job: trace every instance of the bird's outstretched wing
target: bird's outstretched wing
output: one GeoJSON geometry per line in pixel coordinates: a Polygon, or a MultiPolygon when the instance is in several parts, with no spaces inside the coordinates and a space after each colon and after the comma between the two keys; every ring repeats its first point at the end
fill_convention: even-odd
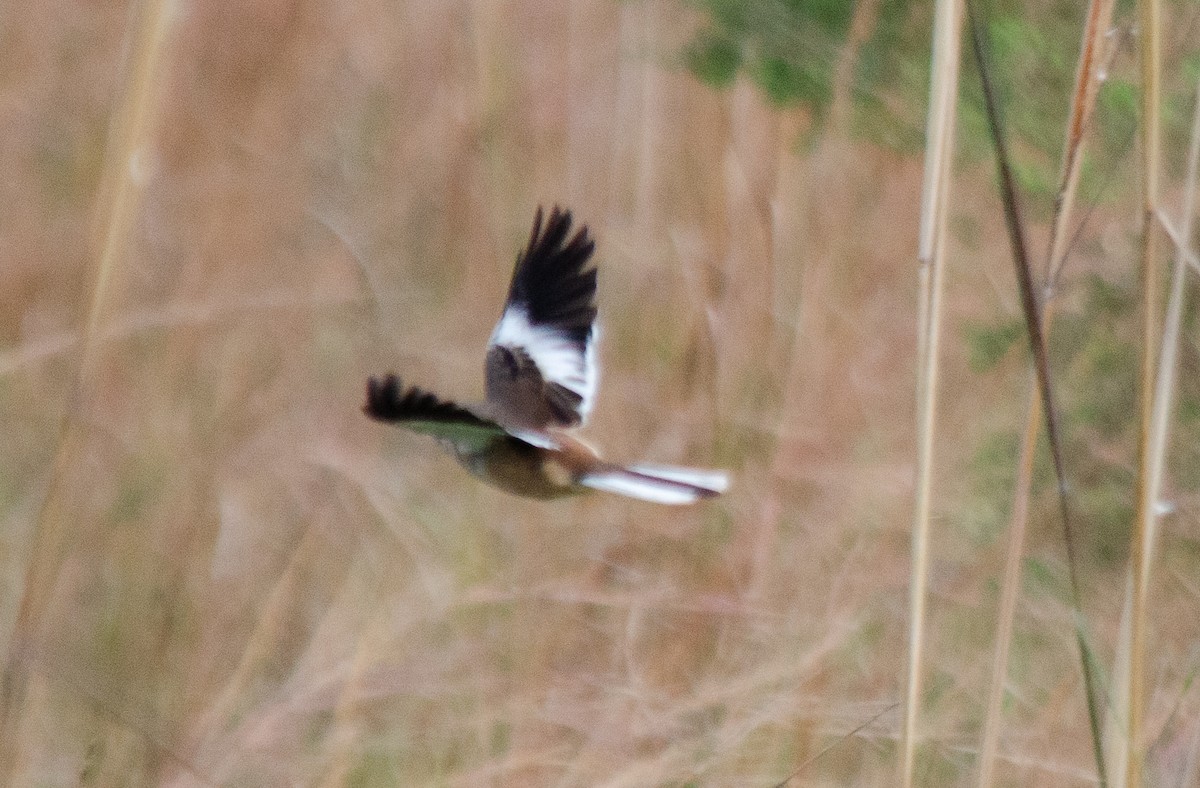
{"type": "Polygon", "coordinates": [[[379,421],[395,423],[419,433],[450,441],[460,446],[481,448],[508,434],[498,424],[452,402],[439,399],[436,395],[412,386],[406,388],[397,376],[390,374],[381,378],[371,377],[367,385],[367,400],[363,410],[370,417],[379,421]]]}
{"type": "Polygon", "coordinates": [[[569,428],[583,423],[594,402],[598,376],[595,354],[596,287],[597,273],[589,263],[595,247],[585,225],[572,234],[572,214],[555,206],[543,225],[543,211],[538,209],[527,247],[518,255],[506,306],[489,342],[485,367],[487,402],[505,426],[521,429],[569,428]]]}

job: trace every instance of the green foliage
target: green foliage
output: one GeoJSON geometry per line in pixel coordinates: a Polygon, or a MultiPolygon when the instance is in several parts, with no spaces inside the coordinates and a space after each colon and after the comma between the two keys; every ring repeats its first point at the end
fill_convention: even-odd
{"type": "Polygon", "coordinates": [[[1069,593],[1065,574],[1042,559],[1034,557],[1029,557],[1023,563],[1023,577],[1028,588],[1026,592],[1028,596],[1034,597],[1047,596],[1066,602],[1069,593]]]}
{"type": "Polygon", "coordinates": [[[829,98],[829,86],[821,75],[803,68],[786,57],[776,56],[763,57],[758,63],[756,76],[757,80],[770,99],[778,105],[787,105],[803,101],[819,106],[827,105],[829,98]]]}
{"type": "MultiPolygon", "coordinates": [[[[834,98],[837,67],[846,55],[851,25],[861,4],[839,0],[690,0],[708,20],[684,49],[683,61],[692,73],[714,88],[726,88],[740,73],[754,82],[775,105],[802,106],[811,112],[818,132],[834,98]]],[[[1049,207],[1058,182],[1064,123],[1073,90],[1086,4],[1066,2],[1036,3],[1025,0],[1000,0],[976,5],[986,20],[988,57],[999,91],[1004,120],[1015,157],[1014,167],[1022,190],[1038,199],[1029,208],[1049,207]]],[[[905,151],[915,150],[923,138],[928,84],[932,0],[891,0],[879,4],[877,17],[855,55],[848,88],[853,132],[873,142],[905,151]]],[[[1110,74],[1099,92],[1096,119],[1090,126],[1090,157],[1103,162],[1119,161],[1130,152],[1138,105],[1136,85],[1123,72],[1110,74]]],[[[978,162],[991,156],[991,143],[984,118],[981,92],[972,59],[962,74],[958,150],[967,159],[978,162]]],[[[1165,134],[1184,133],[1190,118],[1191,73],[1200,71],[1200,57],[1182,53],[1178,64],[1166,63],[1167,71],[1189,75],[1168,85],[1163,105],[1165,134]]],[[[1111,179],[1112,164],[1097,170],[1085,163],[1081,192],[1096,200],[1127,184],[1123,179],[1111,179]]],[[[1120,32],[1129,28],[1132,9],[1121,7],[1115,20],[1120,32]]]]}
{"type": "MultiPolygon", "coordinates": [[[[825,117],[833,99],[835,71],[850,29],[856,4],[837,0],[691,0],[708,16],[708,22],[684,49],[684,63],[703,82],[718,88],[729,85],[739,72],[745,74],[756,83],[773,103],[780,106],[806,106],[819,121],[825,117]]],[[[913,21],[929,19],[930,0],[899,0],[882,4],[877,25],[858,54],[850,87],[854,100],[855,123],[865,134],[902,149],[918,141],[923,117],[922,98],[927,68],[922,62],[928,41],[925,25],[913,21]]]]}
{"type": "Polygon", "coordinates": [[[1088,307],[1086,311],[1100,316],[1117,318],[1131,313],[1134,305],[1132,293],[1129,288],[1111,283],[1099,276],[1092,275],[1086,279],[1087,297],[1088,307]]]}
{"type": "Polygon", "coordinates": [[[707,30],[700,33],[685,49],[685,60],[688,68],[705,83],[715,87],[724,87],[732,81],[742,64],[741,44],[715,30],[707,30]]]}
{"type": "MultiPolygon", "coordinates": [[[[1135,432],[1138,313],[1133,283],[1111,282],[1093,274],[1080,282],[1082,293],[1078,307],[1061,311],[1050,338],[1051,359],[1065,443],[1066,464],[1077,538],[1085,560],[1109,568],[1124,560],[1132,514],[1135,432]]],[[[973,500],[962,518],[964,526],[982,541],[1002,525],[1011,499],[1013,473],[1017,460],[1017,436],[1008,431],[987,436],[981,443],[971,465],[973,500]]],[[[1173,489],[1180,493],[1200,490],[1200,457],[1193,447],[1200,444],[1200,376],[1188,371],[1200,364],[1194,346],[1185,344],[1181,361],[1168,467],[1173,489]]],[[[1024,326],[1006,321],[990,326],[972,326],[967,330],[973,369],[980,374],[990,370],[1018,339],[1024,341],[1024,326]]],[[[1056,523],[1059,516],[1043,449],[1035,468],[1035,517],[1056,523]]],[[[1188,322],[1197,320],[1194,307],[1186,315],[1188,322]]]]}
{"type": "Polygon", "coordinates": [[[1130,422],[1130,415],[1135,412],[1135,350],[1130,344],[1113,337],[1100,336],[1083,348],[1079,372],[1090,384],[1086,392],[1079,392],[1069,413],[1077,423],[1093,428],[1103,437],[1111,439],[1119,437],[1130,422]]]}
{"type": "Polygon", "coordinates": [[[985,372],[999,363],[1013,345],[1020,339],[1024,337],[1025,327],[1022,320],[1016,318],[997,324],[969,323],[965,329],[971,369],[976,372],[985,372]]]}
{"type": "Polygon", "coordinates": [[[1139,101],[1139,94],[1137,86],[1127,78],[1117,77],[1112,77],[1105,82],[1103,88],[1097,95],[1097,102],[1099,111],[1106,114],[1114,114],[1127,117],[1134,117],[1138,111],[1139,101]]]}
{"type": "Polygon", "coordinates": [[[964,507],[959,521],[961,527],[976,544],[985,545],[995,542],[1009,516],[1011,494],[1020,442],[1014,431],[1004,431],[987,435],[976,449],[970,463],[970,470],[975,494],[970,504],[964,507]]]}
{"type": "Polygon", "coordinates": [[[373,748],[364,754],[347,777],[346,784],[355,788],[366,788],[379,785],[395,785],[402,775],[397,766],[394,755],[385,751],[381,748],[373,748]]]}

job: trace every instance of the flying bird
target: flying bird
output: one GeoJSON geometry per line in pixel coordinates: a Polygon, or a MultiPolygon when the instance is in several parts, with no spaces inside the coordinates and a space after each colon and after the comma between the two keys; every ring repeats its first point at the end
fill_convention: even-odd
{"type": "Polygon", "coordinates": [[[652,465],[622,465],[603,460],[594,449],[570,433],[586,421],[596,398],[598,372],[596,360],[597,272],[591,261],[595,246],[585,225],[572,234],[572,214],[555,206],[545,223],[539,206],[527,246],[517,257],[506,305],[490,339],[485,358],[485,402],[465,407],[414,386],[406,386],[393,374],[368,379],[365,412],[371,418],[435,437],[471,474],[503,490],[527,497],[548,499],[599,490],[664,504],[687,504],[722,494],[729,484],[725,472],[652,465]]]}

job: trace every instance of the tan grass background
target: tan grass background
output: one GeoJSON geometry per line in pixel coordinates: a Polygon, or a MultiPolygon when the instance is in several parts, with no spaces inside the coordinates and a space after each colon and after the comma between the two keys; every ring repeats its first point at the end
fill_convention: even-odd
{"type": "MultiPolygon", "coordinates": [[[[125,176],[137,196],[119,255],[100,267],[112,200],[102,187],[146,12],[110,4],[53,1],[0,10],[0,413],[0,654],[6,659],[6,764],[13,785],[772,785],[801,769],[792,785],[891,785],[903,681],[913,414],[919,161],[857,141],[837,122],[810,147],[796,143],[811,121],[802,111],[771,109],[748,83],[716,93],[687,76],[676,56],[698,19],[667,0],[328,2],[166,3],[145,134],[125,176]],[[516,500],[475,483],[427,440],[368,422],[359,412],[366,375],[392,370],[454,398],[480,396],[482,347],[498,314],[512,259],[538,204],[570,205],[600,239],[603,389],[588,437],[613,457],[730,468],[735,486],[719,502],[679,511],[604,496],[549,504],[516,500]],[[19,611],[39,566],[36,613],[22,631],[19,611]]],[[[952,271],[931,609],[924,784],[955,784],[969,777],[983,709],[1003,540],[962,527],[966,463],[985,433],[1018,424],[1027,377],[1018,356],[985,375],[968,371],[960,324],[1018,314],[999,216],[984,173],[962,198],[952,271]]],[[[1013,785],[1087,785],[1090,752],[1065,599],[1035,582],[1019,616],[1000,772],[1013,785]]],[[[1148,725],[1175,759],[1195,752],[1196,557],[1169,552],[1157,581],[1148,725]]],[[[1089,578],[1087,608],[1103,643],[1113,642],[1122,590],[1114,575],[1089,578]]],[[[1128,245],[1134,217],[1115,207],[1091,220],[1112,248],[1128,245]]],[[[1029,550],[1054,565],[1063,557],[1050,525],[1029,550]]],[[[1165,537],[1195,527],[1195,509],[1183,508],[1165,537]]]]}

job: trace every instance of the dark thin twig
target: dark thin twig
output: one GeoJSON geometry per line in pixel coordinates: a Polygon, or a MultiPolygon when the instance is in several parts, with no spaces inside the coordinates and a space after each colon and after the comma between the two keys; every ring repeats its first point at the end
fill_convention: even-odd
{"type": "Polygon", "coordinates": [[[883,715],[899,707],[901,703],[897,702],[886,707],[847,733],[832,742],[799,766],[799,767],[780,782],[773,785],[772,788],[784,788],[791,781],[807,770],[810,766],[829,752],[877,721],[883,715]]]}
{"type": "Polygon", "coordinates": [[[1095,760],[1101,786],[1107,785],[1099,711],[1092,661],[1083,630],[1084,623],[1065,470],[1054,395],[1042,326],[1041,309],[1034,286],[1025,237],[999,109],[984,51],[984,35],[972,0],[966,1],[974,55],[977,63],[988,121],[996,156],[1003,207],[1018,280],[1020,295],[1046,423],[1047,435],[1058,484],[1058,495],[1065,542],[1071,598],[1075,620],[1075,633],[1080,655],[1095,760]]]}

